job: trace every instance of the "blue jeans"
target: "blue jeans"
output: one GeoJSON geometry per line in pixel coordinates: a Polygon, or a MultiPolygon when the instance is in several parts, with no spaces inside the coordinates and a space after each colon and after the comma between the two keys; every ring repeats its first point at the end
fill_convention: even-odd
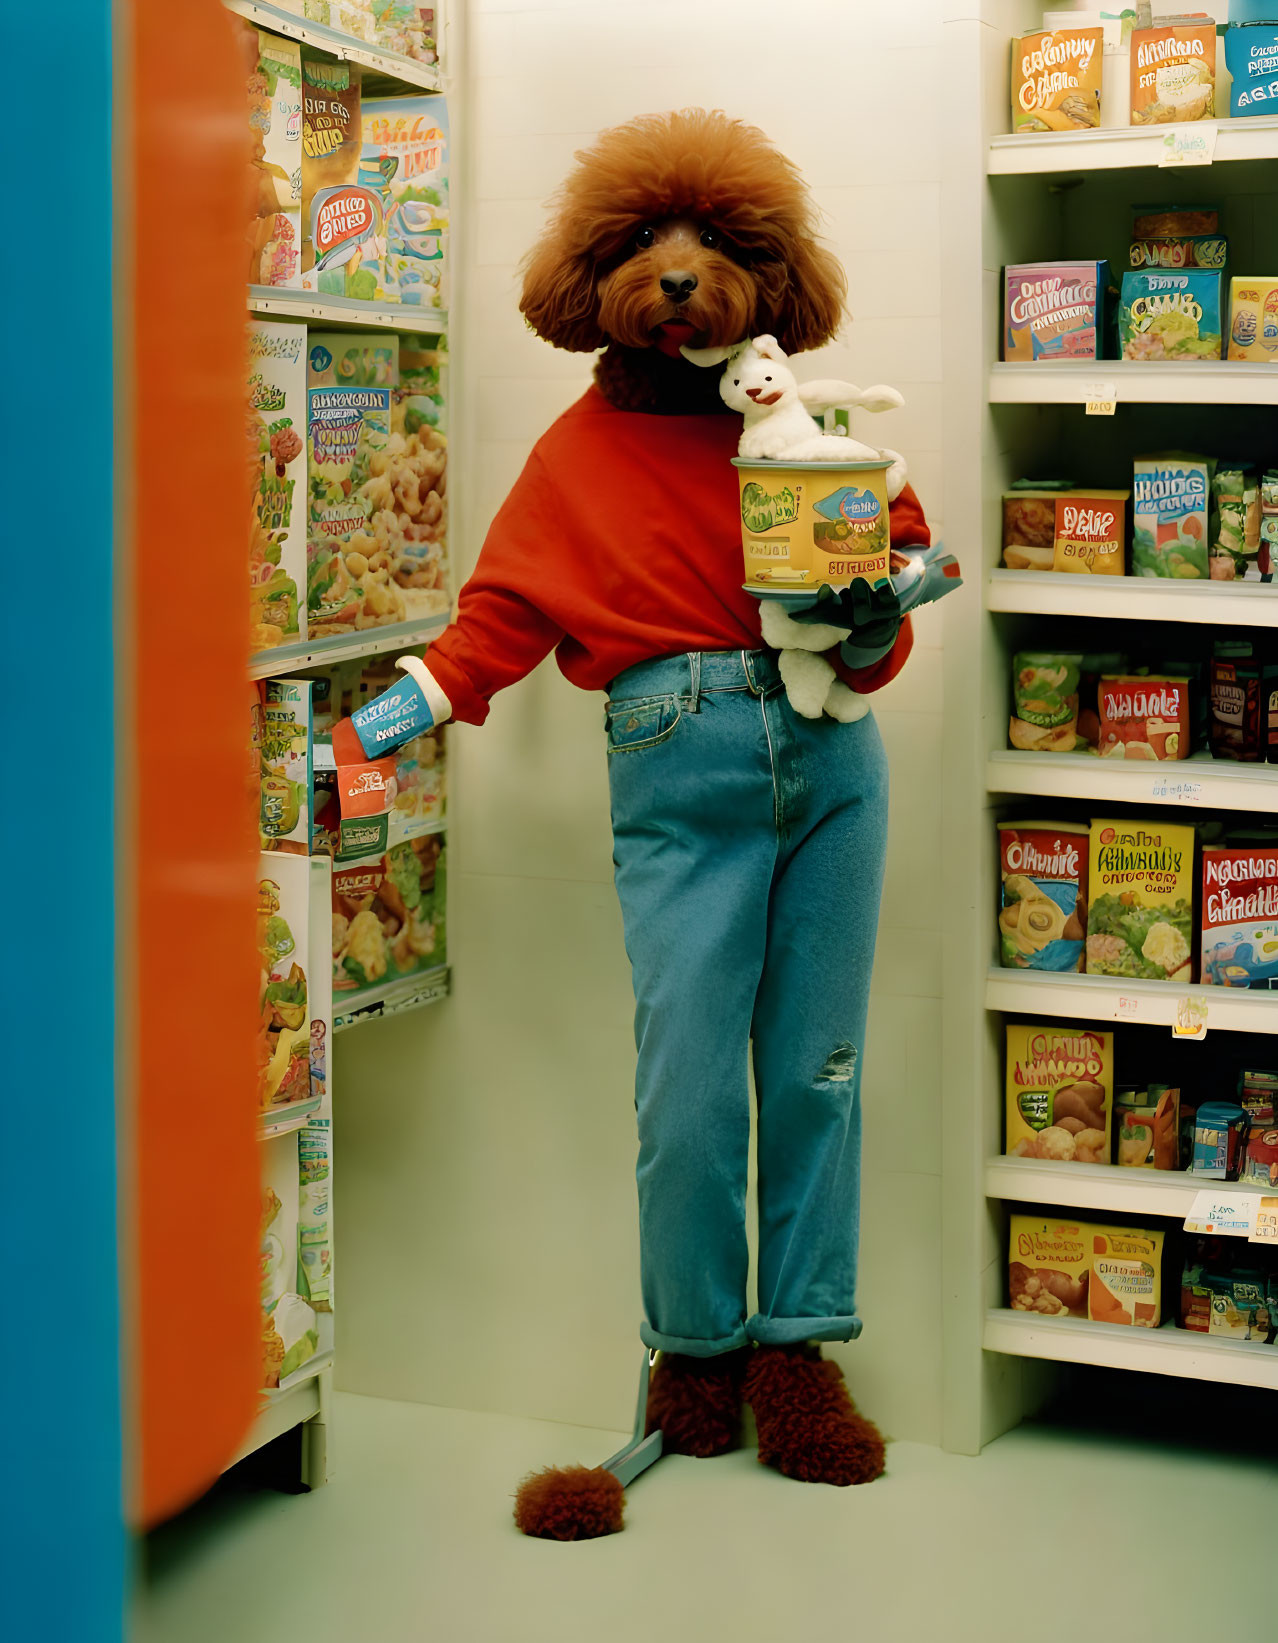
{"type": "Polygon", "coordinates": [[[638,1169],[644,1342],[650,1346],[708,1358],[745,1344],[855,1339],[861,1121],[859,1086],[886,843],[888,771],[873,716],[850,724],[802,718],[790,710],[771,651],[690,653],[637,665],[614,680],[606,710],[616,877],[636,998],[638,1169]],[[758,1312],[747,1318],[746,1198],[750,1120],[747,1058],[752,1038],[758,1113],[758,1312]]]}

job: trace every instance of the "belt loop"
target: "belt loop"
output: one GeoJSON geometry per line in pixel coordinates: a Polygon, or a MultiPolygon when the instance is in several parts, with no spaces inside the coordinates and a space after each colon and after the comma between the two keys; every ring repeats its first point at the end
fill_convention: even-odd
{"type": "Polygon", "coordinates": [[[698,713],[701,691],[701,666],[702,660],[700,652],[692,652],[688,654],[690,670],[689,710],[693,713],[698,713]]]}
{"type": "Polygon", "coordinates": [[[742,648],[741,656],[748,687],[753,694],[760,695],[761,690],[755,676],[753,665],[753,655],[748,651],[742,648]]]}

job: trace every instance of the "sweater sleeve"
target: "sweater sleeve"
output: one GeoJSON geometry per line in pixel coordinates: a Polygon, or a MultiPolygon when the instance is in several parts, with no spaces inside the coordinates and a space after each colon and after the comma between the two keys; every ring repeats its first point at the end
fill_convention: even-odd
{"type": "MultiPolygon", "coordinates": [[[[837,645],[827,656],[839,678],[852,689],[861,694],[869,694],[885,686],[901,672],[912,650],[914,636],[909,616],[903,619],[894,647],[877,662],[866,668],[850,669],[842,662],[837,645]]],[[[911,486],[907,484],[889,507],[890,539],[891,547],[931,546],[931,535],[921,505],[911,486]]]]}
{"type": "Polygon", "coordinates": [[[480,725],[488,715],[490,698],[499,690],[524,678],[559,644],[565,633],[540,606],[536,589],[547,586],[547,572],[537,550],[555,539],[549,526],[548,483],[540,457],[535,451],[490,527],[474,571],[459,595],[456,618],[425,654],[426,666],[449,700],[454,720],[480,725]]]}

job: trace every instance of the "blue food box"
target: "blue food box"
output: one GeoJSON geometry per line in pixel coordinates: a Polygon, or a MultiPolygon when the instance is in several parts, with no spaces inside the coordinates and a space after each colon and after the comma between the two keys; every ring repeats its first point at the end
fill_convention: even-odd
{"type": "MultiPolygon", "coordinates": [[[[1259,21],[1228,27],[1224,39],[1226,63],[1231,77],[1230,114],[1236,117],[1278,113],[1278,21],[1259,21]]],[[[1278,0],[1267,0],[1266,9],[1278,19],[1278,0]]]]}
{"type": "Polygon", "coordinates": [[[1222,274],[1198,270],[1127,271],[1122,277],[1119,312],[1119,352],[1122,359],[1145,362],[1164,360],[1219,360],[1222,356],[1222,274]]]}
{"type": "Polygon", "coordinates": [[[1192,1169],[1195,1174],[1221,1179],[1231,1178],[1237,1173],[1236,1168],[1247,1128],[1247,1117],[1243,1108],[1235,1103],[1217,1102],[1200,1105],[1195,1117],[1192,1169]]]}

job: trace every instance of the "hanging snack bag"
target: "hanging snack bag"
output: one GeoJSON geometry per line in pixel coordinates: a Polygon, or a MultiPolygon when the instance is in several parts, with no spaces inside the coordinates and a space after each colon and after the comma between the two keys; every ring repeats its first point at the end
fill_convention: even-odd
{"type": "Polygon", "coordinates": [[[1017,133],[1091,129],[1100,126],[1103,30],[1099,28],[1065,28],[1050,32],[1035,33],[1012,41],[1012,132],[1017,133]]]}
{"type": "Polygon", "coordinates": [[[1197,270],[1149,272],[1127,271],[1122,277],[1119,312],[1119,349],[1121,358],[1145,362],[1161,360],[1220,360],[1222,347],[1221,273],[1197,270]]]}
{"type": "Polygon", "coordinates": [[[1161,1321],[1162,1264],[1164,1231],[1097,1226],[1093,1227],[1087,1315],[1091,1321],[1113,1324],[1157,1328],[1161,1321]]]}
{"type": "Polygon", "coordinates": [[[1188,757],[1190,749],[1189,682],[1183,679],[1157,675],[1141,676],[1107,675],[1100,679],[1098,696],[1100,729],[1098,751],[1101,756],[1145,760],[1172,760],[1188,757]]]}
{"type": "MultiPolygon", "coordinates": [[[[1203,847],[1201,924],[1202,938],[1201,976],[1203,984],[1268,990],[1278,985],[1278,844],[1257,847],[1207,846],[1203,847]]],[[[1263,1117],[1249,1107],[1250,1117],[1263,1117]]]]}
{"type": "Polygon", "coordinates": [[[302,79],[300,47],[275,35],[249,28],[242,34],[252,68],[247,81],[251,140],[250,165],[252,212],[247,231],[248,283],[277,287],[297,286],[300,282],[300,250],[302,79]]]}
{"type": "Polygon", "coordinates": [[[1230,327],[1227,354],[1229,360],[1271,362],[1278,358],[1278,277],[1234,276],[1230,281],[1230,327]]]}
{"type": "Polygon", "coordinates": [[[1082,969],[1087,907],[1088,829],[1083,825],[1037,822],[1018,823],[999,826],[1001,894],[999,920],[1000,961],[1003,966],[1057,972],[1076,972],[1082,969]]]}
{"type": "Polygon", "coordinates": [[[1186,20],[1149,28],[1133,30],[1131,38],[1131,122],[1132,126],[1207,120],[1213,118],[1216,50],[1216,23],[1206,17],[1202,21],[1186,20]]]}
{"type": "Polygon", "coordinates": [[[1004,361],[1077,358],[1096,359],[1103,357],[1105,310],[1109,292],[1109,263],[1103,261],[1034,263],[1009,265],[1004,273],[1004,361]]]}
{"type": "Polygon", "coordinates": [[[1210,666],[1209,689],[1209,740],[1213,756],[1245,762],[1264,762],[1267,750],[1267,729],[1263,698],[1264,671],[1248,640],[1224,640],[1216,642],[1210,666]]]}
{"type": "Polygon", "coordinates": [[[1242,465],[1219,465],[1213,474],[1212,489],[1216,507],[1216,515],[1209,558],[1209,571],[1212,580],[1267,580],[1271,570],[1267,543],[1261,556],[1261,526],[1262,518],[1260,486],[1254,471],[1242,465]]]}
{"type": "Polygon", "coordinates": [[[1131,978],[1189,981],[1192,975],[1194,828],[1163,824],[1160,820],[1092,820],[1090,845],[1087,973],[1131,978]]]}
{"type": "Polygon", "coordinates": [[[1208,550],[1211,485],[1214,462],[1198,455],[1174,452],[1137,459],[1134,464],[1133,487],[1133,571],[1140,576],[1182,579],[1206,579],[1209,574],[1208,550]]]}
{"type": "Polygon", "coordinates": [[[305,327],[252,321],[247,327],[246,438],[251,497],[249,517],[250,647],[254,653],[306,637],[305,615],[306,556],[305,539],[305,327]]]}
{"type": "Polygon", "coordinates": [[[1076,749],[1081,655],[1076,653],[1022,652],[1013,657],[1013,713],[1009,728],[1010,745],[1014,748],[1034,752],[1072,752],[1076,749]]]}
{"type": "Polygon", "coordinates": [[[1010,1156],[1065,1162],[1109,1164],[1113,1081],[1113,1035],[1066,1025],[1017,1023],[1006,1027],[1006,1153],[1010,1156]]]}
{"type": "Polygon", "coordinates": [[[1127,490],[1079,491],[1058,497],[1055,512],[1055,526],[1052,569],[1064,572],[1105,575],[1123,575],[1125,569],[1126,509],[1131,493],[1127,490]]]}
{"type": "Polygon", "coordinates": [[[1009,1225],[1009,1288],[1011,1310],[1080,1318],[1087,1317],[1092,1228],[1088,1224],[1061,1220],[1042,1220],[1034,1216],[1011,1215],[1009,1225]]]}

